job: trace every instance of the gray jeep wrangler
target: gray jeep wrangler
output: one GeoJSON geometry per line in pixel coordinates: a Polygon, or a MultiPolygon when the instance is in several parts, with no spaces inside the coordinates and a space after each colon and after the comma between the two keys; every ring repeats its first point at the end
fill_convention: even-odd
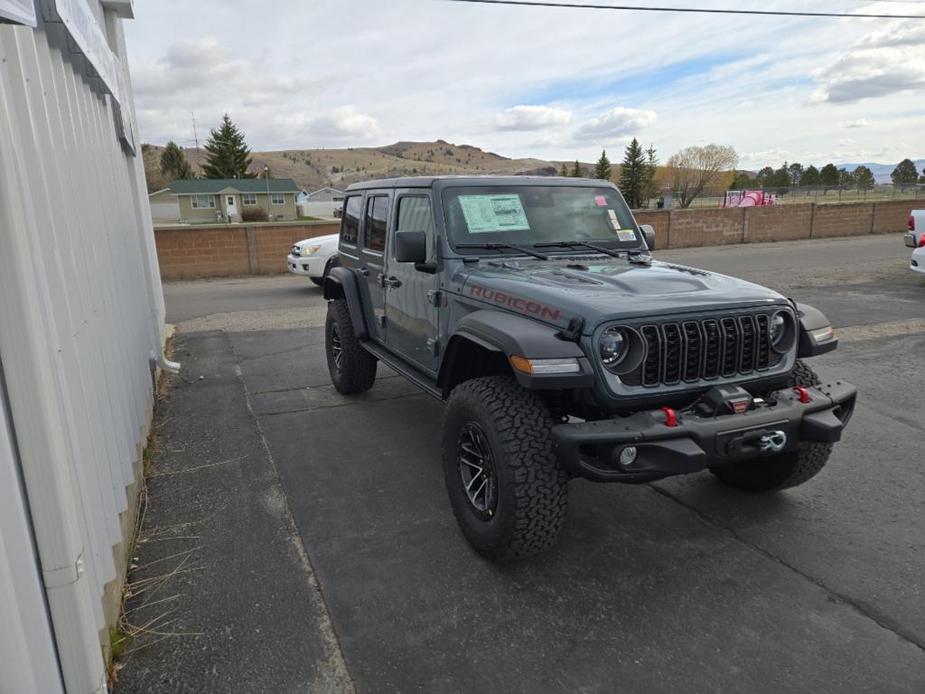
{"type": "Polygon", "coordinates": [[[747,492],[767,492],[799,485],[820,472],[853,411],[857,390],[845,382],[823,384],[802,359],[834,350],[838,339],[823,313],[758,285],[698,269],[652,260],[656,234],[650,226],[639,227],[617,188],[608,182],[573,179],[510,177],[440,177],[381,180],[349,187],[343,212],[338,265],[325,280],[327,361],[332,382],[341,394],[357,394],[372,388],[380,361],[446,405],[443,418],[442,449],[444,476],[452,507],[464,535],[479,553],[494,560],[543,552],[554,543],[565,521],[569,478],[636,483],[708,469],[722,482],[747,492]]]}

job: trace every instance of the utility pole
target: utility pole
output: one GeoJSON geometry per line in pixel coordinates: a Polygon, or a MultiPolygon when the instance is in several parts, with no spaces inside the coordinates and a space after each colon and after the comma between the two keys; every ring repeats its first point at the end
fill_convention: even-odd
{"type": "Polygon", "coordinates": [[[194,132],[194,137],[195,147],[198,154],[199,151],[199,144],[197,126],[194,112],[191,112],[193,130],[194,132]]]}

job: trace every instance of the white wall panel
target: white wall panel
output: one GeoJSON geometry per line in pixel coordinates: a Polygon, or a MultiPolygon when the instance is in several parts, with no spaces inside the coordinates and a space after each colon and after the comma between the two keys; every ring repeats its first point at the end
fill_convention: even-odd
{"type": "MultiPolygon", "coordinates": [[[[88,603],[97,632],[105,627],[102,599],[105,585],[118,576],[112,548],[122,540],[120,515],[127,510],[126,486],[131,484],[147,431],[153,398],[150,359],[160,349],[164,311],[142,163],[121,141],[113,99],[88,72],[86,62],[66,50],[62,25],[45,25],[40,19],[37,29],[0,24],[0,207],[0,235],[11,234],[0,241],[0,279],[0,356],[5,368],[18,371],[8,379],[12,426],[30,441],[22,445],[22,467],[28,493],[42,495],[45,475],[50,471],[71,497],[84,572],[76,596],[89,594],[88,603]],[[61,442],[51,461],[36,455],[51,448],[31,444],[31,438],[50,434],[61,442]],[[34,411],[49,413],[36,423],[34,411]],[[22,321],[29,321],[29,330],[19,330],[22,321]]],[[[66,681],[71,686],[68,669],[89,651],[88,644],[62,643],[69,631],[56,620],[56,600],[49,601],[66,681]]],[[[126,64],[120,20],[111,15],[103,28],[120,61],[126,64]]],[[[65,546],[45,541],[37,524],[36,538],[43,571],[62,568],[44,566],[65,546]]],[[[122,108],[133,112],[130,82],[122,95],[122,108]]],[[[0,564],[7,550],[5,528],[0,528],[0,564]]],[[[5,614],[3,580],[0,573],[0,614],[5,614]]],[[[94,16],[103,16],[99,2],[89,1],[94,16]]],[[[86,639],[86,631],[73,630],[74,638],[86,639]]],[[[0,475],[4,457],[0,438],[0,475]]]]}

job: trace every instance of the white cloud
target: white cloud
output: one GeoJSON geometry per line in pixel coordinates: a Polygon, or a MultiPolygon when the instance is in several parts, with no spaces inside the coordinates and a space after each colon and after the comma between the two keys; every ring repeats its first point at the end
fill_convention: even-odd
{"type": "Polygon", "coordinates": [[[616,107],[583,123],[576,132],[576,138],[583,140],[596,140],[613,138],[633,134],[644,128],[653,124],[657,118],[657,114],[653,111],[622,107],[616,107]]]}
{"type": "MultiPolygon", "coordinates": [[[[866,152],[864,160],[891,162],[925,155],[925,140],[920,97],[905,90],[923,67],[921,23],[771,18],[758,22],[743,17],[666,14],[618,13],[479,6],[411,0],[312,0],[275,0],[273,12],[252,12],[244,0],[161,0],[136,4],[136,19],[125,24],[141,139],[156,143],[192,144],[191,110],[196,113],[201,141],[226,111],[242,127],[253,150],[387,144],[399,140],[444,140],[469,143],[506,156],[591,161],[633,136],[657,148],[661,160],[698,141],[727,144],[755,156],[746,166],[780,165],[783,160],[822,164],[835,159],[845,134],[856,140],[851,156],[866,152]],[[599,46],[612,44],[619,35],[619,57],[599,46]],[[810,108],[806,102],[817,87],[817,103],[810,108]],[[860,93],[867,94],[857,107],[850,101],[860,93]],[[413,40],[398,40],[413,26],[413,40]],[[505,41],[497,41],[498,26],[504,26],[505,41]],[[868,120],[866,127],[845,125],[868,120]]],[[[805,9],[806,0],[776,0],[781,9],[805,9]]],[[[876,3],[893,11],[907,7],[876,3]]]]}
{"type": "Polygon", "coordinates": [[[870,121],[866,118],[861,118],[852,120],[842,121],[838,122],[838,127],[845,129],[856,129],[865,128],[870,126],[870,121]]]}
{"type": "Polygon", "coordinates": [[[494,127],[499,131],[531,131],[567,125],[571,121],[572,113],[564,108],[554,106],[520,105],[508,109],[494,118],[494,127]]]}
{"type": "Polygon", "coordinates": [[[816,73],[819,88],[811,95],[811,103],[827,103],[842,104],[915,90],[925,89],[925,25],[897,22],[884,29],[866,34],[834,62],[816,73]]]}
{"type": "Polygon", "coordinates": [[[345,106],[333,110],[330,112],[312,120],[308,125],[309,132],[320,138],[367,140],[381,135],[381,126],[377,119],[367,114],[358,112],[354,106],[345,106]]]}

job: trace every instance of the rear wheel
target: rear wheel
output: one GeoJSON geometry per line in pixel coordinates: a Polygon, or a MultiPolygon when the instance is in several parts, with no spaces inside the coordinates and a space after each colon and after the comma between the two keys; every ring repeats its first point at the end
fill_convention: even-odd
{"type": "MultiPolygon", "coordinates": [[[[724,483],[739,490],[751,492],[764,492],[781,490],[797,486],[807,481],[820,472],[828,460],[833,449],[832,444],[810,443],[801,443],[797,450],[768,457],[751,459],[720,467],[711,468],[711,472],[724,483]]],[[[790,386],[803,385],[817,385],[821,383],[817,374],[803,362],[798,360],[791,373],[790,386]]]]}
{"type": "Polygon", "coordinates": [[[331,381],[339,393],[347,395],[365,392],[371,388],[376,378],[377,360],[363,348],[355,334],[346,300],[338,299],[329,302],[325,329],[327,362],[331,381]]]}
{"type": "Polygon", "coordinates": [[[464,536],[479,553],[493,561],[542,553],[555,543],[564,523],[567,507],[567,475],[559,465],[552,447],[550,432],[555,423],[546,404],[533,392],[522,388],[509,377],[485,377],[464,382],[453,390],[445,410],[442,441],[444,477],[453,510],[464,536]]]}

